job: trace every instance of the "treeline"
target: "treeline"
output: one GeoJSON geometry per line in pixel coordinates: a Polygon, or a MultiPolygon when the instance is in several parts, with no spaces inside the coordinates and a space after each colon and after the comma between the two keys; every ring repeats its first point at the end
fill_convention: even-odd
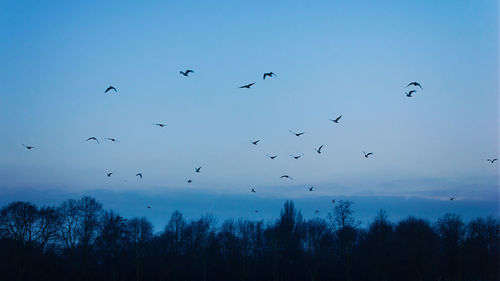
{"type": "Polygon", "coordinates": [[[380,211],[367,228],[360,228],[353,216],[352,201],[341,201],[336,203],[326,219],[305,220],[291,201],[285,202],[278,219],[270,224],[262,221],[228,220],[218,225],[210,215],[187,221],[178,210],[172,214],[163,230],[155,233],[152,224],[145,218],[126,219],[111,211],[105,211],[100,203],[90,197],[84,197],[79,200],[67,200],[57,207],[38,207],[28,202],[14,202],[2,208],[0,214],[0,280],[80,280],[85,281],[154,280],[215,280],[272,280],[276,281],[319,280],[499,280],[500,224],[496,217],[479,217],[466,224],[458,215],[446,214],[433,223],[412,216],[393,224],[389,221],[384,211],[380,211]]]}

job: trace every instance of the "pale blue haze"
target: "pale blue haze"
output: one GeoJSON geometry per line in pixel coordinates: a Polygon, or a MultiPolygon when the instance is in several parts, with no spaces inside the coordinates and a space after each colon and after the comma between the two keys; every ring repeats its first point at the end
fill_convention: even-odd
{"type": "MultiPolygon", "coordinates": [[[[240,195],[255,196],[248,191],[253,187],[265,198],[305,200],[307,186],[314,185],[318,196],[411,197],[445,200],[450,196],[491,206],[489,213],[498,214],[498,162],[492,165],[486,159],[499,157],[498,1],[139,1],[4,1],[0,3],[0,186],[2,194],[18,194],[11,199],[22,200],[23,190],[75,192],[149,192],[162,195],[208,194],[221,201],[240,195]],[[404,96],[406,83],[419,80],[423,87],[411,99],[404,96]],[[109,84],[118,88],[118,94],[103,94],[109,84]],[[262,73],[274,71],[277,77],[262,81],[262,73]],[[182,77],[179,70],[195,69],[191,77],[182,77]],[[91,136],[100,138],[100,145],[84,141],[91,136]],[[327,120],[343,114],[339,126],[327,120]],[[251,90],[237,88],[251,82],[257,82],[251,90]],[[373,158],[364,159],[362,150],[374,152],[373,158]],[[282,174],[290,174],[295,181],[279,180],[282,174]],[[298,139],[289,130],[307,132],[298,139]],[[288,155],[304,153],[303,159],[295,160],[288,155]],[[115,137],[120,143],[105,142],[104,137],[115,137]],[[324,152],[319,156],[314,149],[323,144],[324,152]],[[269,160],[265,154],[279,154],[276,160],[269,160]],[[167,122],[166,128],[152,126],[158,122],[167,122]],[[34,149],[28,152],[21,144],[34,145],[34,149]],[[141,181],[134,176],[139,171],[145,176],[141,181]],[[200,174],[193,173],[196,166],[203,166],[200,174]],[[249,142],[261,138],[257,147],[249,142]]],[[[395,212],[408,213],[402,203],[395,212]]],[[[198,213],[215,211],[204,205],[198,213]]],[[[436,217],[448,209],[444,207],[435,212],[436,217]]],[[[468,214],[474,214],[474,208],[464,208],[468,214]]]]}

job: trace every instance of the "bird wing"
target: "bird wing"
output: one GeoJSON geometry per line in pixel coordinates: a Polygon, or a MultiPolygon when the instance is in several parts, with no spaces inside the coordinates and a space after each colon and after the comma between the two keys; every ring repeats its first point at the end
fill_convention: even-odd
{"type": "Polygon", "coordinates": [[[324,145],[321,145],[318,150],[321,151],[321,150],[323,146],[324,145]]]}

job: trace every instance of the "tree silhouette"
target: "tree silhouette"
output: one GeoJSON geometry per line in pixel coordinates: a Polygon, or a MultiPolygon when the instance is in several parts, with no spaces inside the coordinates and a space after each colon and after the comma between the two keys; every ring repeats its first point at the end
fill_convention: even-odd
{"type": "Polygon", "coordinates": [[[162,231],[155,233],[151,222],[145,217],[127,219],[112,211],[104,211],[100,203],[88,196],[77,200],[66,200],[58,207],[40,207],[28,202],[13,202],[0,208],[0,280],[17,280],[21,281],[42,280],[129,281],[154,280],[192,281],[233,280],[246,281],[269,280],[283,281],[360,280],[497,280],[499,275],[500,223],[496,217],[479,217],[465,224],[459,216],[446,213],[433,224],[419,218],[409,217],[396,223],[389,221],[386,212],[381,210],[367,228],[362,228],[355,222],[352,202],[339,200],[326,219],[317,217],[306,221],[291,201],[286,201],[277,220],[268,222],[230,219],[218,224],[214,217],[207,215],[187,221],[178,210],[173,213],[162,231]]]}

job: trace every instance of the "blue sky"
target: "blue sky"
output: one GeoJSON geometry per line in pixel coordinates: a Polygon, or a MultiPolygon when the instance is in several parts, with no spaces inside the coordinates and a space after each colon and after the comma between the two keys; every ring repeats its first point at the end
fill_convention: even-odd
{"type": "Polygon", "coordinates": [[[229,196],[248,193],[253,186],[264,196],[298,199],[309,195],[294,188],[315,185],[319,196],[412,196],[441,200],[455,195],[461,200],[472,199],[498,203],[498,162],[492,165],[485,160],[499,155],[498,5],[496,1],[293,1],[280,2],[258,1],[150,1],[138,3],[118,1],[49,1],[1,1],[0,9],[0,186],[5,189],[61,190],[67,192],[104,191],[151,192],[162,195],[181,191],[220,194],[229,196]],[[418,80],[424,87],[411,98],[404,97],[405,85],[418,80]],[[278,77],[262,81],[262,73],[274,71],[278,77]],[[103,94],[109,84],[118,88],[118,94],[103,94]],[[195,69],[191,77],[182,77],[178,70],[195,69]],[[85,141],[90,135],[102,139],[99,145],[85,141]],[[278,179],[283,174],[294,176],[294,182],[278,179]],[[257,82],[251,90],[237,88],[251,82],[257,82]],[[375,152],[370,160],[363,157],[362,150],[375,152]],[[343,114],[339,125],[327,120],[343,114]],[[298,139],[289,130],[307,132],[298,139]],[[288,155],[304,153],[303,159],[295,160],[288,155]],[[321,155],[313,152],[320,144],[325,146],[321,155]],[[165,129],[152,126],[157,122],[167,122],[165,129]],[[35,146],[31,152],[22,147],[22,143],[35,146]],[[265,154],[278,154],[277,160],[267,159],[265,154]],[[119,143],[106,142],[105,137],[117,138],[119,143]],[[193,173],[196,166],[203,166],[201,174],[193,173]],[[137,171],[144,174],[142,181],[135,177],[137,171]],[[261,138],[257,147],[249,142],[261,138]]]}

